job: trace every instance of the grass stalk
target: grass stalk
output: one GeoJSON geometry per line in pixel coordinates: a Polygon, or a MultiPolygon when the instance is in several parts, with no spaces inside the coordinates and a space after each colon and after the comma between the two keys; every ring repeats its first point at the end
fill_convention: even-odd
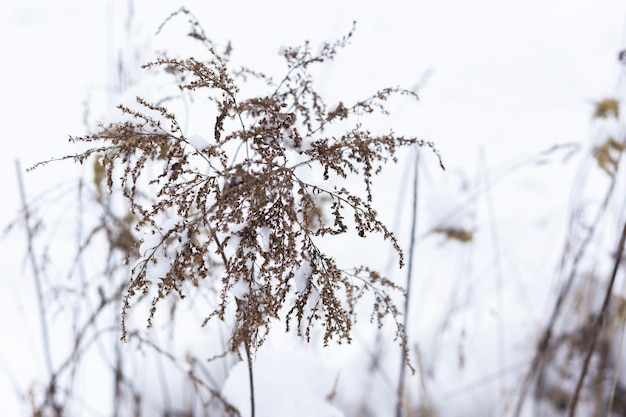
{"type": "MultiPolygon", "coordinates": [[[[413,179],[412,210],[411,229],[409,251],[407,265],[407,273],[406,288],[407,294],[404,301],[404,307],[403,328],[405,333],[408,325],[412,276],[414,255],[416,240],[417,218],[419,175],[419,149],[415,154],[414,174],[413,179]]],[[[398,382],[398,387],[395,417],[402,417],[403,413],[403,400],[405,385],[405,376],[407,364],[406,359],[408,354],[407,349],[407,345],[402,345],[402,353],[400,361],[400,370],[398,382]]]]}
{"type": "Polygon", "coordinates": [[[28,206],[22,174],[22,170],[18,159],[15,163],[21,202],[24,220],[24,224],[27,234],[27,246],[28,258],[31,264],[35,286],[40,324],[41,328],[42,345],[46,370],[51,378],[53,375],[53,370],[49,336],[46,316],[46,312],[39,266],[34,250],[35,230],[31,223],[30,211],[28,206]]]}
{"type": "Polygon", "coordinates": [[[574,417],[581,389],[586,376],[591,358],[595,349],[596,343],[601,330],[606,320],[609,306],[614,285],[624,252],[624,248],[626,241],[626,221],[625,219],[617,249],[615,259],[611,276],[606,289],[602,306],[594,322],[593,330],[589,347],[584,360],[583,365],[568,411],[568,417],[574,417]]]}

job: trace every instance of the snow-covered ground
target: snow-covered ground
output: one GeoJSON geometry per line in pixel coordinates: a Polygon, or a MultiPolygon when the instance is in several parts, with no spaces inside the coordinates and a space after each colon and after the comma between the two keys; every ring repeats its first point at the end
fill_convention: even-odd
{"type": "MultiPolygon", "coordinates": [[[[284,73],[279,48],[311,40],[313,45],[342,36],[356,20],[357,28],[350,45],[319,71],[319,87],[329,102],[357,100],[385,86],[419,87],[420,103],[392,102],[392,117],[380,120],[378,128],[434,141],[442,154],[448,171],[440,171],[432,154],[422,152],[420,225],[410,313],[412,360],[416,363],[418,351],[423,371],[409,378],[410,396],[434,403],[438,416],[499,415],[512,399],[554,302],[555,272],[563,248],[572,187],[593,135],[601,134],[591,121],[595,101],[620,94],[621,70],[616,54],[625,46],[623,2],[617,0],[500,2],[493,0],[464,1],[320,1],[305,3],[271,0],[231,2],[187,1],[186,6],[198,17],[209,37],[222,45],[231,40],[236,62],[279,77],[284,73]],[[427,233],[436,226],[463,227],[476,231],[473,243],[464,245],[427,233]],[[547,156],[549,163],[539,164],[541,153],[555,145],[564,145],[547,156]],[[574,148],[575,156],[563,163],[564,156],[574,148]]],[[[178,51],[187,46],[182,21],[154,37],[157,27],[179,6],[167,1],[6,1],[0,7],[0,43],[4,61],[0,86],[0,114],[4,135],[0,177],[4,195],[0,218],[7,224],[18,216],[20,204],[15,161],[19,160],[23,169],[48,158],[76,153],[66,137],[85,133],[85,120],[91,125],[110,116],[121,86],[134,84],[143,72],[135,68],[154,57],[153,50],[178,51]]],[[[353,347],[334,347],[318,351],[277,336],[259,355],[257,371],[259,388],[258,416],[323,415],[352,417],[364,403],[381,415],[392,415],[398,362],[395,344],[384,344],[383,365],[371,382],[364,367],[378,341],[365,332],[353,347]],[[335,389],[337,401],[331,404],[324,400],[335,389]]],[[[35,293],[22,230],[17,229],[0,242],[4,268],[0,282],[0,398],[3,415],[25,415],[29,387],[46,374],[35,293]]],[[[406,157],[383,173],[377,184],[376,208],[398,234],[402,244],[408,247],[411,159],[406,157]]],[[[89,170],[64,161],[22,174],[29,199],[44,196],[68,204],[72,181],[89,170]]],[[[367,257],[379,269],[387,268],[387,253],[378,240],[336,245],[343,258],[367,257]]],[[[103,368],[93,353],[93,379],[83,377],[87,415],[106,415],[106,399],[89,397],[110,389],[97,384],[103,368]]],[[[223,396],[239,406],[248,407],[245,363],[240,363],[224,386],[223,396]]],[[[47,242],[51,254],[71,256],[74,248],[61,238],[47,242]]],[[[63,206],[48,214],[59,229],[69,222],[63,206]]],[[[70,342],[53,333],[53,353],[60,357],[70,342]]],[[[180,342],[190,349],[202,346],[190,335],[180,342]]],[[[203,135],[202,127],[191,122],[189,132],[203,135]]],[[[62,230],[52,230],[50,236],[70,236],[62,230]]],[[[389,269],[401,281],[405,273],[389,269]]],[[[589,186],[580,193],[598,191],[589,186]]]]}

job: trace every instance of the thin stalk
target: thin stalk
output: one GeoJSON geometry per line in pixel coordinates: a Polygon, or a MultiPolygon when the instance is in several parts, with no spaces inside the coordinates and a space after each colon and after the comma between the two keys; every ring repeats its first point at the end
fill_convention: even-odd
{"type": "Polygon", "coordinates": [[[250,345],[248,341],[246,341],[245,344],[247,358],[248,364],[248,374],[249,378],[250,396],[251,413],[251,417],[255,417],[255,404],[254,385],[253,364],[250,351],[250,345]]]}
{"type": "MultiPolygon", "coordinates": [[[[611,417],[615,398],[616,391],[618,386],[621,367],[622,361],[622,355],[618,355],[616,369],[615,369],[609,398],[609,402],[607,408],[607,417],[611,417]]],[[[626,315],[622,310],[621,314],[622,318],[621,330],[619,339],[620,341],[619,346],[617,352],[623,352],[623,348],[624,334],[626,326],[626,315]]]]}
{"type": "Polygon", "coordinates": [[[596,318],[593,329],[592,338],[583,365],[569,408],[568,417],[574,417],[576,408],[583,383],[587,373],[589,364],[594,351],[598,336],[606,319],[611,298],[613,288],[619,268],[620,267],[626,241],[626,221],[625,219],[623,228],[616,253],[615,260],[612,273],[606,290],[605,295],[601,309],[596,318]]]}
{"type": "MultiPolygon", "coordinates": [[[[245,344],[246,355],[248,364],[248,375],[249,379],[250,395],[251,417],[255,417],[255,403],[254,384],[253,363],[251,351],[251,330],[248,324],[247,329],[247,333],[244,344],[245,344]]],[[[254,277],[254,264],[251,271],[249,286],[249,291],[248,298],[245,302],[245,312],[246,316],[249,315],[250,296],[251,296],[253,291],[252,284],[254,277]]]]}
{"type": "MultiPolygon", "coordinates": [[[[512,417],[519,417],[523,409],[526,397],[529,390],[535,377],[544,365],[550,345],[557,320],[562,312],[562,306],[568,296],[578,272],[578,267],[586,254],[589,245],[596,234],[597,226],[606,212],[611,198],[614,193],[616,182],[614,177],[610,183],[602,201],[595,215],[590,227],[586,228],[586,233],[582,241],[571,257],[571,262],[570,269],[564,284],[560,290],[556,300],[547,324],[540,338],[528,372],[522,384],[516,405],[512,417]]],[[[569,249],[569,243],[567,243],[562,255],[561,264],[559,268],[562,272],[565,268],[567,257],[573,249],[569,249]]],[[[618,165],[621,158],[621,153],[618,159],[618,165]]],[[[575,187],[581,188],[578,183],[575,187]]],[[[573,234],[571,229],[568,234],[573,234]]]]}
{"type": "MultiPolygon", "coordinates": [[[[253,363],[251,347],[251,334],[252,330],[247,326],[245,340],[243,343],[245,350],[248,367],[248,373],[250,393],[250,407],[251,409],[250,416],[255,417],[255,405],[254,382],[253,363]]],[[[237,308],[243,310],[244,314],[244,318],[243,320],[247,322],[247,316],[249,313],[249,300],[236,299],[237,304],[237,308]]],[[[215,234],[213,236],[216,242],[220,242],[215,234]]],[[[250,283],[250,293],[252,290],[250,281],[250,283]]],[[[225,256],[223,252],[221,256],[225,256]]]]}
{"type": "MultiPolygon", "coordinates": [[[[416,243],[417,216],[418,198],[419,172],[419,157],[420,153],[417,149],[415,156],[413,183],[412,220],[411,228],[409,252],[407,268],[407,275],[406,288],[407,294],[404,301],[404,308],[403,327],[406,336],[406,331],[408,324],[412,276],[415,243],[416,243]]],[[[396,417],[402,417],[403,413],[403,400],[405,381],[407,351],[408,345],[403,343],[402,350],[402,354],[400,362],[400,371],[398,383],[398,387],[396,407],[396,417]]]]}
{"type": "Polygon", "coordinates": [[[19,160],[16,160],[15,163],[19,189],[24,219],[24,223],[27,234],[27,245],[28,257],[31,264],[36,291],[39,316],[45,365],[50,377],[54,375],[53,370],[50,346],[50,342],[46,317],[46,311],[39,268],[37,260],[35,256],[33,243],[35,233],[30,220],[30,212],[28,207],[24,185],[23,183],[22,172],[19,160]]]}
{"type": "Polygon", "coordinates": [[[495,207],[492,194],[491,183],[487,161],[484,149],[481,149],[481,158],[483,163],[484,169],[483,173],[485,181],[486,192],[485,196],[489,215],[489,226],[491,234],[493,249],[493,259],[495,271],[495,279],[497,311],[499,316],[498,320],[497,345],[497,355],[498,367],[500,370],[498,377],[499,393],[498,397],[500,402],[499,411],[503,410],[502,401],[503,395],[505,391],[505,379],[507,363],[506,360],[506,329],[504,320],[505,314],[503,296],[503,280],[501,247],[496,223],[495,207]]]}

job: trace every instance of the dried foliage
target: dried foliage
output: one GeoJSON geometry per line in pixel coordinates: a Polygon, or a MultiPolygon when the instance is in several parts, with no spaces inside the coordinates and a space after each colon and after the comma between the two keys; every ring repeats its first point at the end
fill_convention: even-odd
{"type": "Polygon", "coordinates": [[[600,145],[594,148],[593,155],[596,160],[599,167],[607,174],[612,177],[615,175],[619,167],[619,163],[621,156],[625,149],[625,146],[623,142],[618,141],[611,137],[610,137],[600,145]]]}
{"type": "Polygon", "coordinates": [[[614,98],[606,98],[595,103],[595,107],[593,117],[605,119],[610,117],[619,118],[619,101],[614,98]]]}
{"type": "Polygon", "coordinates": [[[418,98],[412,91],[389,87],[349,106],[341,102],[329,109],[315,89],[309,67],[331,60],[349,41],[354,31],[334,43],[325,43],[315,55],[308,44],[280,51],[287,64],[286,75],[278,81],[247,68],[230,68],[230,45],[220,54],[190,12],[182,8],[176,15],[188,16],[193,31],[188,35],[206,45],[207,59],[160,57],[142,68],[172,74],[182,93],[207,97],[215,104],[213,138],[188,137],[175,114],[162,104],[137,97],[137,105],[119,105],[123,121],[101,126],[95,133],[70,140],[87,144],[91,147],[83,153],[64,157],[82,163],[92,160],[98,197],[103,195],[105,182],[108,192],[121,192],[130,209],[136,241],[130,236],[120,236],[120,247],[127,247],[126,261],[133,267],[130,283],[123,302],[122,318],[123,340],[130,335],[124,320],[136,296],[152,295],[148,324],[152,324],[160,302],[174,294],[181,298],[193,287],[207,286],[219,293],[219,300],[205,320],[233,320],[228,349],[239,355],[243,346],[249,357],[265,341],[273,321],[280,321],[308,340],[315,325],[323,327],[323,344],[350,342],[357,301],[366,298],[372,302],[372,321],[381,326],[388,315],[394,318],[400,343],[407,346],[403,328],[397,318],[400,312],[392,300],[392,292],[404,292],[400,286],[363,265],[343,270],[331,254],[325,253],[319,246],[320,239],[330,235],[343,235],[353,228],[360,237],[379,233],[397,250],[400,266],[404,261],[398,241],[372,208],[372,180],[387,162],[394,161],[400,148],[414,145],[430,147],[442,163],[431,141],[389,134],[375,135],[355,120],[373,112],[387,113],[385,102],[392,94],[418,98]],[[240,83],[252,78],[266,84],[268,94],[248,98],[240,96],[240,83]],[[336,136],[325,133],[338,122],[352,126],[336,136]],[[354,189],[353,182],[341,187],[336,183],[354,178],[362,180],[363,192],[354,189]],[[317,182],[304,181],[303,171],[317,182]]]}
{"type": "Polygon", "coordinates": [[[436,227],[432,232],[443,235],[448,240],[452,240],[457,241],[461,243],[467,243],[472,241],[474,237],[474,231],[469,229],[453,227],[439,226],[441,227],[436,227]]]}

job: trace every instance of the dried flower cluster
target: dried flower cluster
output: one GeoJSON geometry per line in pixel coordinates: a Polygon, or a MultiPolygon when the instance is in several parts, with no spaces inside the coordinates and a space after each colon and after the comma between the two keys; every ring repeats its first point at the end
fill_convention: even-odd
{"type": "MultiPolygon", "coordinates": [[[[352,223],[360,237],[378,233],[391,242],[403,264],[402,250],[392,232],[381,222],[372,206],[372,179],[390,159],[394,162],[399,148],[413,145],[430,147],[440,159],[432,143],[420,139],[389,134],[376,136],[355,121],[342,135],[328,136],[324,134],[335,121],[350,121],[357,116],[378,111],[386,113],[384,103],[389,96],[397,94],[417,97],[412,91],[389,87],[349,106],[341,102],[330,109],[314,89],[309,66],[329,60],[351,39],[352,31],[335,43],[323,45],[318,55],[312,53],[309,45],[281,50],[287,64],[287,73],[279,82],[249,69],[230,69],[230,44],[224,53],[219,53],[190,13],[183,9],[176,13],[188,16],[193,29],[189,35],[207,45],[208,60],[160,58],[143,66],[147,69],[162,70],[175,77],[183,94],[208,94],[217,107],[211,140],[187,136],[175,114],[162,105],[137,97],[141,110],[120,105],[124,121],[103,126],[91,135],[71,138],[72,141],[99,144],[80,154],[66,157],[82,163],[93,157],[96,186],[105,181],[109,192],[120,189],[132,212],[137,242],[128,251],[127,261],[134,265],[123,307],[124,318],[134,297],[152,293],[152,306],[148,320],[150,325],[160,302],[175,292],[182,299],[190,286],[208,286],[219,293],[219,301],[205,319],[234,320],[228,350],[238,353],[244,346],[248,356],[266,340],[272,320],[279,320],[309,341],[313,325],[323,325],[323,342],[350,342],[356,303],[367,294],[372,303],[372,320],[380,326],[387,315],[397,318],[400,313],[388,291],[403,291],[401,287],[363,265],[347,271],[317,245],[322,237],[347,233],[352,223]],[[250,98],[240,98],[238,83],[252,77],[265,83],[269,94],[250,98]],[[362,178],[364,189],[362,194],[331,184],[336,179],[362,178]],[[302,171],[320,174],[315,184],[302,179],[302,171]]],[[[401,324],[396,319],[398,339],[406,343],[401,324]]],[[[123,339],[129,334],[123,321],[123,339]]]]}

